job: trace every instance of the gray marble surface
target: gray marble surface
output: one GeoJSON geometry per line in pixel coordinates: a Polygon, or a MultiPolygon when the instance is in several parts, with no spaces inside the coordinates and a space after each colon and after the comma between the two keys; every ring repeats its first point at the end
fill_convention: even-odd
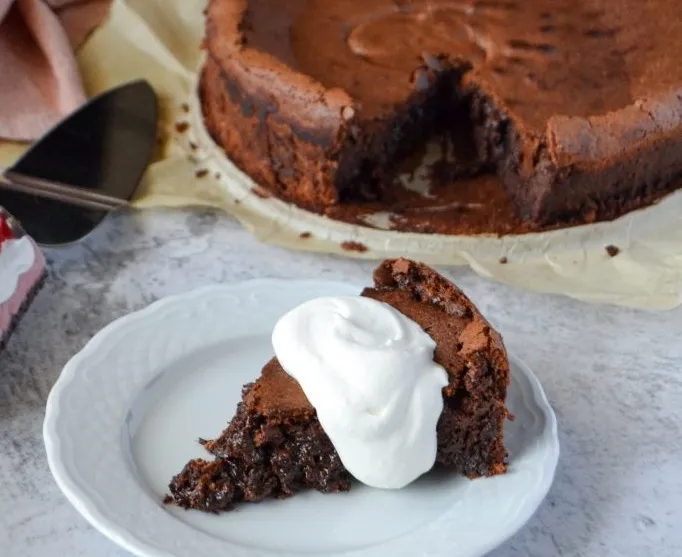
{"type": "MultiPolygon", "coordinates": [[[[682,309],[664,313],[649,313],[619,308],[588,305],[561,297],[530,293],[481,279],[465,269],[447,270],[503,333],[509,349],[528,363],[541,379],[558,416],[562,453],[555,482],[546,501],[524,529],[490,555],[494,557],[556,556],[587,557],[672,557],[682,555],[682,342],[682,309]]],[[[233,221],[217,213],[156,211],[119,215],[78,246],[48,252],[52,273],[0,360],[0,554],[4,557],[83,556],[110,557],[127,555],[86,523],[64,498],[51,478],[45,458],[41,430],[46,398],[63,365],[99,329],[113,319],[167,295],[214,283],[229,283],[257,277],[346,279],[361,284],[367,281],[373,263],[284,251],[257,243],[233,221]]]]}

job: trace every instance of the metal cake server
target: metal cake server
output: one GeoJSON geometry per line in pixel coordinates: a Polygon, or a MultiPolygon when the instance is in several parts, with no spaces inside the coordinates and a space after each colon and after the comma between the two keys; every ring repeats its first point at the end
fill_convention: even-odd
{"type": "Polygon", "coordinates": [[[1,174],[0,181],[0,202],[22,225],[23,229],[41,245],[52,246],[70,243],[81,239],[97,227],[111,210],[127,205],[152,157],[156,140],[157,114],[157,100],[154,91],[146,81],[135,81],[108,91],[94,98],[60,123],[32,146],[14,165],[1,174]]]}

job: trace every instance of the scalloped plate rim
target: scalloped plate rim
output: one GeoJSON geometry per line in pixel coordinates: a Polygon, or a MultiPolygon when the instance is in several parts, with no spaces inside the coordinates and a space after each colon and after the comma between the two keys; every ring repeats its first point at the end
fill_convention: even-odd
{"type": "MultiPolygon", "coordinates": [[[[64,394],[76,377],[76,372],[100,347],[112,334],[136,322],[141,322],[149,316],[164,308],[180,303],[187,303],[211,294],[234,294],[241,290],[255,290],[283,285],[289,288],[310,285],[324,285],[334,289],[360,291],[360,287],[337,281],[312,279],[304,280],[269,279],[253,279],[232,284],[204,286],[187,292],[167,296],[153,302],[147,306],[120,317],[104,327],[92,337],[81,350],[68,361],[50,392],[47,401],[43,429],[43,434],[49,468],[59,488],[74,507],[91,525],[116,544],[136,555],[143,557],[176,557],[176,554],[157,547],[150,547],[132,532],[114,522],[101,511],[97,503],[92,500],[67,468],[61,458],[62,448],[57,430],[62,410],[60,403],[64,394]]],[[[533,515],[551,488],[559,456],[558,428],[555,414],[539,381],[527,365],[510,353],[509,357],[511,364],[521,370],[531,388],[532,400],[537,409],[541,411],[545,419],[541,437],[549,441],[544,458],[546,473],[541,484],[534,492],[529,505],[527,501],[523,512],[517,512],[514,522],[503,535],[490,542],[479,545],[470,557],[481,557],[507,540],[522,528],[533,515]]],[[[367,549],[349,551],[348,554],[367,554],[367,549]]],[[[382,543],[369,548],[370,553],[373,549],[380,550],[382,543]]],[[[262,550],[253,550],[260,555],[262,550]]],[[[273,551],[266,554],[277,555],[273,551]]]]}

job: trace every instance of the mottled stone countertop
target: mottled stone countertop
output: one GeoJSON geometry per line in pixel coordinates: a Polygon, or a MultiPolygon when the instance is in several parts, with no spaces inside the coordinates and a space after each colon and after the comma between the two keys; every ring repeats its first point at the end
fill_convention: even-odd
{"type": "MultiPolygon", "coordinates": [[[[555,482],[546,501],[524,529],[490,555],[494,557],[680,557],[682,551],[682,311],[651,313],[611,307],[588,305],[565,298],[526,292],[482,279],[465,269],[448,271],[502,332],[509,348],[538,374],[557,413],[562,451],[555,482]]],[[[86,523],[60,493],[50,474],[44,452],[41,429],[46,398],[63,365],[98,329],[117,317],[167,295],[214,283],[229,283],[257,277],[342,279],[361,284],[367,281],[373,263],[285,251],[257,243],[233,221],[216,213],[153,211],[114,217],[84,243],[66,249],[49,251],[51,275],[0,358],[0,554],[4,557],[86,556],[109,557],[127,555],[86,523]]]]}

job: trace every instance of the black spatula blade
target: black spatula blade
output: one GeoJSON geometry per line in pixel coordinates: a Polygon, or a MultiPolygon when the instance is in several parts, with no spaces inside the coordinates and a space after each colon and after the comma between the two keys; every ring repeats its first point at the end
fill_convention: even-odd
{"type": "MultiPolygon", "coordinates": [[[[10,170],[23,174],[102,192],[111,196],[127,200],[131,198],[153,154],[156,138],[157,110],[156,94],[146,81],[136,81],[108,91],[95,98],[60,123],[32,146],[10,170]]],[[[90,233],[107,216],[106,212],[88,210],[22,193],[0,191],[0,203],[21,222],[26,232],[42,245],[60,245],[78,240],[90,233]]]]}

